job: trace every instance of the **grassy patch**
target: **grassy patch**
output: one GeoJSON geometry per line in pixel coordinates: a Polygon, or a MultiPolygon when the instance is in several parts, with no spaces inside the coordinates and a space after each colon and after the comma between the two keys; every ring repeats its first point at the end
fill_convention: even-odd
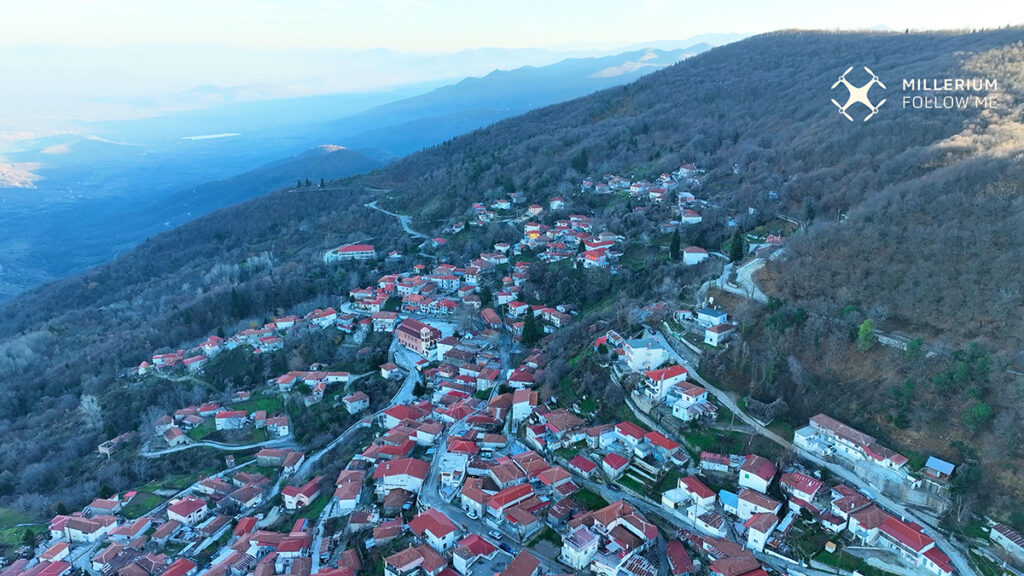
{"type": "Polygon", "coordinates": [[[709,451],[715,444],[715,438],[713,433],[708,430],[698,430],[684,434],[684,440],[689,444],[693,446],[699,451],[709,451]]]}
{"type": "Polygon", "coordinates": [[[533,545],[542,540],[550,542],[557,547],[562,547],[562,537],[550,527],[546,526],[531,538],[529,542],[524,545],[528,547],[533,545]]]}
{"type": "Polygon", "coordinates": [[[616,411],[616,415],[622,420],[632,422],[645,429],[646,431],[646,426],[636,415],[627,403],[623,402],[616,411]]]}
{"type": "Polygon", "coordinates": [[[592,414],[596,411],[597,407],[597,398],[591,395],[592,396],[588,396],[580,402],[580,407],[581,411],[585,414],[592,414]]]}
{"type": "Polygon", "coordinates": [[[556,456],[563,458],[568,461],[580,454],[584,454],[586,449],[586,445],[583,441],[578,443],[561,447],[554,452],[556,456]]]}
{"type": "Polygon", "coordinates": [[[214,418],[211,417],[206,419],[200,424],[189,431],[188,436],[195,441],[201,441],[204,439],[216,430],[216,426],[214,418]]]}
{"type": "Polygon", "coordinates": [[[597,510],[606,506],[610,503],[599,495],[586,488],[582,488],[571,496],[572,498],[581,505],[590,510],[597,510]]]}
{"type": "Polygon", "coordinates": [[[617,481],[620,485],[633,491],[639,494],[645,494],[648,490],[645,484],[634,478],[627,476],[623,476],[617,481]]]}
{"type": "Polygon", "coordinates": [[[980,523],[975,523],[969,524],[962,527],[961,531],[963,535],[969,538],[974,538],[989,541],[990,537],[989,531],[980,523]]]}
{"type": "Polygon", "coordinates": [[[17,510],[9,508],[0,508],[0,529],[10,528],[16,526],[17,524],[29,522],[31,520],[25,514],[17,510]]]}
{"type": "Polygon", "coordinates": [[[164,498],[149,492],[139,491],[127,506],[122,509],[122,514],[126,517],[132,519],[139,518],[157,506],[164,502],[164,498]]]}
{"type": "Polygon", "coordinates": [[[829,537],[823,530],[816,526],[807,526],[801,525],[798,521],[787,537],[788,543],[793,547],[798,550],[803,558],[812,558],[816,554],[823,549],[829,537]]]}
{"type": "Polygon", "coordinates": [[[971,562],[981,576],[1003,576],[1010,573],[1004,570],[987,558],[972,552],[971,551],[970,556],[971,562]]]}
{"type": "Polygon", "coordinates": [[[282,411],[283,405],[281,397],[277,395],[262,395],[255,396],[245,401],[232,405],[233,409],[240,410],[244,410],[248,413],[264,410],[270,415],[278,413],[282,411]]]}
{"type": "Polygon", "coordinates": [[[315,521],[325,509],[331,498],[331,494],[325,491],[323,493],[307,506],[298,511],[294,518],[304,518],[315,521]]]}
{"type": "Polygon", "coordinates": [[[206,477],[218,471],[216,467],[209,467],[196,472],[171,475],[166,477],[156,489],[181,490],[195,483],[198,479],[206,477]]]}
{"type": "Polygon", "coordinates": [[[679,472],[675,470],[669,470],[659,483],[656,489],[659,493],[667,491],[678,487],[678,482],[681,476],[679,472]]]}
{"type": "Polygon", "coordinates": [[[24,526],[18,526],[18,524],[24,524],[30,522],[31,518],[16,510],[8,508],[0,508],[0,550],[14,551],[21,546],[25,531],[29,529],[36,535],[47,533],[48,527],[46,524],[31,524],[24,526]]]}
{"type": "Polygon", "coordinates": [[[474,397],[481,400],[489,400],[491,393],[490,389],[485,390],[480,390],[474,393],[474,397]]]}
{"type": "Polygon", "coordinates": [[[793,440],[794,432],[794,427],[787,422],[779,420],[774,420],[767,428],[784,439],[791,442],[793,440]]]}
{"type": "Polygon", "coordinates": [[[826,564],[849,571],[856,571],[866,576],[889,576],[889,573],[870,565],[864,560],[840,550],[834,554],[824,551],[820,552],[814,559],[826,564]]]}

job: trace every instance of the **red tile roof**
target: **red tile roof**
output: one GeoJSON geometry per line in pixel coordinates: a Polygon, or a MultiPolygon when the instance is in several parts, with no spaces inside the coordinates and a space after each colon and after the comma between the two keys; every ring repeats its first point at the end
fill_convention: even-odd
{"type": "Polygon", "coordinates": [[[699,498],[703,499],[708,498],[713,498],[716,494],[698,478],[694,476],[687,476],[679,479],[679,488],[681,488],[695,494],[699,498]]]}
{"type": "Polygon", "coordinates": [[[687,370],[681,366],[677,365],[673,365],[668,367],[644,372],[645,376],[656,382],[659,381],[672,379],[687,374],[687,370]]]}
{"type": "Polygon", "coordinates": [[[632,437],[637,439],[641,439],[645,437],[646,431],[642,428],[633,422],[623,421],[616,425],[616,429],[624,435],[632,437]]]}
{"type": "Polygon", "coordinates": [[[441,538],[457,530],[457,528],[453,521],[440,511],[434,508],[429,508],[416,516],[409,522],[409,526],[412,531],[419,536],[422,536],[428,532],[437,538],[441,538]]]}
{"type": "Polygon", "coordinates": [[[777,525],[779,519],[775,514],[767,513],[759,513],[753,515],[744,525],[745,527],[759,532],[765,534],[772,530],[775,525],[777,525]]]}
{"type": "Polygon", "coordinates": [[[646,434],[645,437],[650,444],[670,452],[679,448],[680,445],[657,431],[653,431],[646,434]]]}
{"type": "Polygon", "coordinates": [[[429,463],[419,460],[411,458],[402,458],[385,462],[377,466],[373,476],[375,480],[388,477],[401,475],[405,474],[423,480],[427,477],[430,467],[429,463]]]}
{"type": "Polygon", "coordinates": [[[771,481],[777,470],[774,464],[765,458],[755,454],[752,454],[747,456],[745,461],[741,468],[742,471],[751,473],[766,481],[771,481]]]}
{"type": "Polygon", "coordinates": [[[679,540],[673,539],[667,542],[666,549],[666,555],[669,561],[672,576],[679,576],[695,572],[696,568],[686,551],[682,543],[679,540]]]}
{"type": "Polygon", "coordinates": [[[917,525],[902,521],[892,516],[888,516],[882,523],[880,527],[880,531],[888,535],[900,543],[917,552],[921,552],[925,548],[934,543],[933,539],[923,533],[917,525]]]}
{"type": "Polygon", "coordinates": [[[592,472],[597,466],[596,464],[587,458],[581,455],[577,455],[569,461],[570,465],[583,472],[592,472]]]}
{"type": "Polygon", "coordinates": [[[784,485],[801,492],[813,495],[822,487],[823,483],[819,480],[799,472],[790,472],[782,475],[780,482],[784,485]]]}
{"type": "Polygon", "coordinates": [[[603,461],[608,465],[616,470],[622,469],[630,462],[625,458],[616,453],[612,452],[605,456],[603,461]]]}

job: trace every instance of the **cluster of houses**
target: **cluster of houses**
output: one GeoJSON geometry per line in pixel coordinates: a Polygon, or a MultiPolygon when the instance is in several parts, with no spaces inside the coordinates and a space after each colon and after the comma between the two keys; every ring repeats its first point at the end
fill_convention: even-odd
{"type": "Polygon", "coordinates": [[[312,310],[303,316],[290,315],[277,318],[260,328],[249,328],[242,330],[226,339],[213,335],[194,347],[171,352],[154,354],[150,361],[142,361],[136,369],[137,375],[144,375],[154,370],[163,371],[186,370],[191,373],[200,373],[208,361],[223,350],[233,350],[241,346],[252,347],[254,355],[284,349],[284,334],[301,329],[322,329],[337,325],[338,312],[332,308],[312,310]]]}
{"type": "Polygon", "coordinates": [[[677,190],[681,184],[689,188],[701,186],[701,175],[705,172],[690,163],[684,163],[675,172],[661,174],[655,183],[642,180],[634,181],[617,175],[607,174],[598,179],[588,178],[582,181],[580,191],[585,194],[608,194],[620,191],[628,191],[632,197],[646,196],[654,201],[662,201],[666,196],[667,192],[677,190]]]}
{"type": "Polygon", "coordinates": [[[554,262],[565,260],[574,260],[587,268],[606,268],[622,254],[615,248],[624,238],[608,231],[596,232],[590,216],[573,214],[566,218],[556,220],[552,226],[534,221],[524,223],[522,239],[511,247],[512,254],[520,254],[527,248],[537,252],[539,261],[554,262]]]}
{"type": "Polygon", "coordinates": [[[833,457],[855,462],[863,462],[874,465],[896,474],[904,476],[910,475],[907,469],[908,458],[882,445],[873,437],[824,414],[819,414],[811,418],[808,425],[795,431],[793,441],[794,445],[820,457],[833,457]]]}
{"type": "Polygon", "coordinates": [[[339,385],[343,386],[349,383],[351,376],[347,371],[327,371],[318,369],[307,371],[290,371],[272,380],[271,384],[281,392],[289,392],[297,385],[307,386],[310,393],[304,397],[304,403],[309,406],[321,401],[328,389],[334,385],[339,385]]]}
{"type": "Polygon", "coordinates": [[[614,351],[620,366],[626,372],[638,373],[642,376],[633,391],[634,398],[648,406],[662,405],[671,406],[672,414],[681,421],[712,420],[717,416],[717,407],[708,400],[708,390],[687,380],[688,372],[686,368],[671,362],[672,355],[664,347],[661,342],[653,338],[625,339],[612,329],[595,341],[595,350],[603,345],[614,351]]]}
{"type": "MultiPolygon", "coordinates": [[[[480,226],[497,220],[503,216],[507,219],[510,215],[514,205],[524,204],[527,196],[522,192],[512,192],[506,197],[497,199],[489,204],[478,202],[472,204],[469,213],[472,219],[469,225],[480,226]]],[[[526,219],[542,215],[546,209],[541,204],[530,204],[523,211],[520,217],[526,219]]],[[[549,199],[548,210],[555,212],[565,210],[565,200],[560,196],[554,196],[549,199]]]]}
{"type": "MultiPolygon", "coordinates": [[[[225,407],[213,402],[209,402],[197,406],[193,405],[176,410],[172,415],[161,416],[153,424],[155,433],[165,440],[169,447],[173,447],[187,444],[191,441],[187,433],[212,418],[215,431],[240,430],[250,427],[257,429],[265,429],[269,438],[281,438],[291,434],[291,426],[288,416],[283,414],[269,415],[264,409],[250,412],[225,407]]],[[[249,399],[250,393],[246,391],[238,391],[235,396],[235,400],[244,401],[249,399]]]]}
{"type": "Polygon", "coordinates": [[[693,531],[683,531],[682,537],[711,558],[711,574],[729,564],[741,564],[745,571],[732,573],[741,575],[751,573],[761,568],[750,552],[771,551],[782,556],[786,550],[782,543],[802,512],[810,516],[827,534],[838,535],[845,532],[857,545],[889,548],[905,563],[924,573],[945,576],[954,573],[949,557],[937,547],[921,526],[885,511],[867,495],[844,484],[829,487],[814,474],[793,468],[781,474],[773,462],[757,454],[729,455],[704,452],[700,455],[699,474],[680,478],[677,487],[662,493],[662,505],[665,510],[687,520],[693,531]],[[723,489],[716,493],[707,486],[708,482],[720,486],[729,482],[737,486],[735,491],[723,489]],[[734,532],[744,539],[744,547],[729,542],[729,535],[734,532]]]}

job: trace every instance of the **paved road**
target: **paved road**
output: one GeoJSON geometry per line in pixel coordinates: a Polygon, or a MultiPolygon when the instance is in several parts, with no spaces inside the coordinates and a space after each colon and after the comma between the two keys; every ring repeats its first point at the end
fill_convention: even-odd
{"type": "Polygon", "coordinates": [[[409,227],[408,223],[412,218],[409,216],[398,214],[384,209],[377,206],[377,201],[375,200],[365,205],[365,206],[392,216],[396,217],[399,221],[403,229],[409,234],[414,237],[426,240],[430,238],[427,235],[416,231],[409,227]]]}
{"type": "Polygon", "coordinates": [[[141,456],[148,458],[156,458],[164,455],[182,451],[198,447],[208,447],[224,451],[241,451],[259,447],[276,446],[296,447],[296,444],[290,435],[285,437],[273,439],[251,444],[241,445],[234,445],[211,441],[206,441],[196,442],[180,446],[156,451],[142,452],[141,456]]]}

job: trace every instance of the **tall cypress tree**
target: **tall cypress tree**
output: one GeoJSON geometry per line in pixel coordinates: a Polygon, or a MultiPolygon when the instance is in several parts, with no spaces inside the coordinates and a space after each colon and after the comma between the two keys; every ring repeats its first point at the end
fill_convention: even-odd
{"type": "Polygon", "coordinates": [[[539,340],[541,335],[540,328],[537,324],[533,309],[532,307],[528,307],[524,321],[524,325],[522,333],[521,340],[524,344],[530,345],[535,343],[539,340]]]}
{"type": "Polygon", "coordinates": [[[730,243],[729,258],[731,262],[736,262],[742,259],[744,254],[744,244],[742,236],[738,230],[733,235],[730,243]]]}
{"type": "Polygon", "coordinates": [[[671,239],[670,248],[670,255],[672,260],[679,260],[680,242],[680,236],[679,232],[678,227],[674,231],[671,239]]]}

